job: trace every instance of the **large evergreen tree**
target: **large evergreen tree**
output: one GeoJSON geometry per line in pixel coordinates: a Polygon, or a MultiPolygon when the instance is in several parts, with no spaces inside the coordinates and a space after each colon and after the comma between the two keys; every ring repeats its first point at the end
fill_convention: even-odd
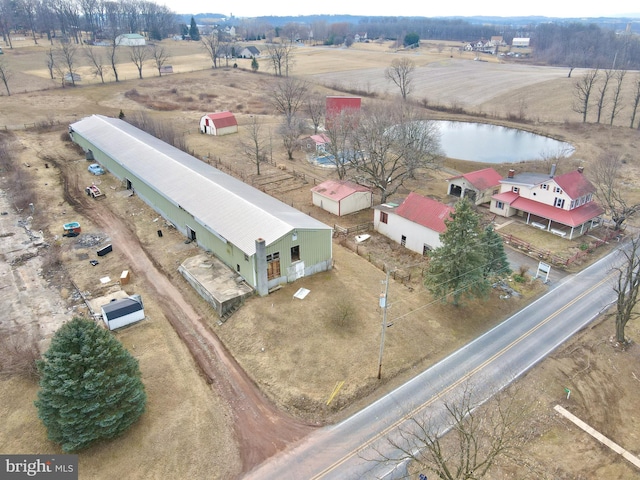
{"type": "Polygon", "coordinates": [[[146,402],[146,394],[142,383],[138,362],[110,332],[99,327],[92,321],[80,318],[75,318],[59,329],[52,338],[51,345],[38,365],[41,377],[37,401],[38,415],[46,427],[49,439],[60,444],[65,452],[79,451],[99,440],[112,438],[121,434],[137,421],[144,411],[146,402]]]}
{"type": "Polygon", "coordinates": [[[189,35],[192,41],[199,41],[200,39],[200,34],[195,20],[192,16],[189,31],[189,35]]]}
{"type": "Polygon", "coordinates": [[[484,230],[482,236],[482,241],[485,253],[485,261],[484,272],[486,277],[498,277],[510,274],[511,270],[502,239],[490,224],[484,230]]]}
{"type": "Polygon", "coordinates": [[[486,260],[483,239],[480,229],[480,217],[473,209],[468,200],[463,198],[456,205],[455,210],[450,219],[445,221],[447,228],[445,232],[440,235],[442,246],[434,250],[431,255],[429,266],[425,275],[425,285],[432,294],[457,306],[463,297],[477,297],[486,295],[490,286],[485,274],[485,266],[486,260]]]}

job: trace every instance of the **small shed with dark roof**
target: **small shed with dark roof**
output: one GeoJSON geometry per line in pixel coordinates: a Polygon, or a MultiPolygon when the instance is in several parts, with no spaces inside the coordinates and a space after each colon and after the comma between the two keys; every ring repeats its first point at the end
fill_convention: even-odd
{"type": "Polygon", "coordinates": [[[139,295],[134,295],[127,298],[119,299],[113,299],[108,304],[101,306],[101,312],[103,320],[108,329],[112,330],[123,327],[142,320],[145,318],[143,303],[139,295]]]}

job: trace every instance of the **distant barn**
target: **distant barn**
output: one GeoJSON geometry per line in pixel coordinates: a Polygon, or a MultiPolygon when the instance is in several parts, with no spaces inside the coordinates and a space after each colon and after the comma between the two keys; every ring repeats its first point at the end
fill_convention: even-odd
{"type": "Polygon", "coordinates": [[[326,96],[325,113],[325,124],[330,127],[332,119],[339,116],[344,113],[347,114],[351,112],[359,112],[361,107],[361,97],[349,96],[326,96]]]}
{"type": "Polygon", "coordinates": [[[238,125],[235,116],[229,111],[220,112],[207,114],[202,117],[200,121],[200,132],[212,135],[220,136],[239,132],[238,131],[238,125]]]}

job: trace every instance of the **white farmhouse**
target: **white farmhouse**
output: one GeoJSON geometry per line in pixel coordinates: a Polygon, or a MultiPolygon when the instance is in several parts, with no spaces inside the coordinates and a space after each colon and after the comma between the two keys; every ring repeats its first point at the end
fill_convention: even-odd
{"type": "Polygon", "coordinates": [[[449,219],[455,209],[437,201],[412,192],[401,204],[387,203],[374,207],[374,229],[384,235],[411,250],[424,255],[429,251],[441,246],[440,235],[446,231],[445,220],[449,219]]]}
{"type": "Polygon", "coordinates": [[[582,167],[562,175],[555,176],[556,165],[553,165],[550,174],[526,173],[515,174],[515,170],[510,170],[507,177],[500,181],[500,193],[492,197],[490,211],[495,214],[507,217],[516,215],[524,219],[526,223],[532,226],[569,239],[584,234],[592,227],[598,224],[600,217],[604,212],[603,208],[594,201],[595,188],[584,175],[582,167]]]}

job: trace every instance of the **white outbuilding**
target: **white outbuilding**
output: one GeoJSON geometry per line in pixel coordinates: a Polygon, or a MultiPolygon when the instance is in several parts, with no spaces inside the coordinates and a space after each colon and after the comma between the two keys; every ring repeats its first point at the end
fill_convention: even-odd
{"type": "Polygon", "coordinates": [[[342,180],[328,180],[316,186],[311,189],[313,204],[337,216],[341,216],[345,215],[372,207],[373,197],[371,189],[367,187],[351,182],[342,180]]]}
{"type": "Polygon", "coordinates": [[[131,34],[122,34],[117,36],[115,41],[117,46],[142,46],[146,45],[145,37],[139,34],[129,33],[131,34]]]}
{"type": "Polygon", "coordinates": [[[143,304],[140,295],[133,295],[127,298],[116,299],[111,300],[108,304],[101,306],[101,312],[104,323],[110,331],[143,320],[145,316],[143,304]]]}

